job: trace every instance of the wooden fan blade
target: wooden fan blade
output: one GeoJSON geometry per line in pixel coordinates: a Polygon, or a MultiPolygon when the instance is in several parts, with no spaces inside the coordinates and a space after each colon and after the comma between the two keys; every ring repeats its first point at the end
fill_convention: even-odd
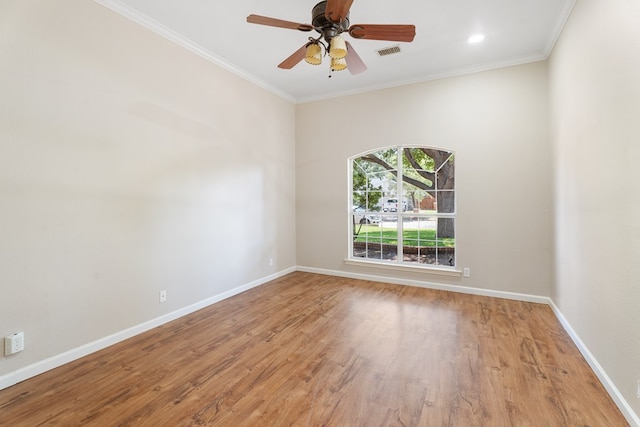
{"type": "Polygon", "coordinates": [[[297,65],[301,60],[305,58],[306,53],[306,49],[308,44],[305,44],[298,50],[291,55],[278,65],[279,68],[284,69],[290,69],[297,65]]]}
{"type": "Polygon", "coordinates": [[[358,39],[366,39],[391,41],[412,42],[415,36],[415,25],[389,25],[361,24],[351,25],[348,31],[351,36],[358,39]]]}
{"type": "Polygon", "coordinates": [[[313,30],[313,26],[306,24],[299,23],[288,21],[257,15],[252,14],[252,15],[247,16],[247,22],[250,23],[283,28],[296,30],[303,31],[309,31],[313,30]]]}
{"type": "Polygon", "coordinates": [[[346,42],[347,50],[347,54],[345,58],[347,64],[347,68],[353,76],[354,75],[359,74],[367,70],[367,67],[359,56],[356,52],[352,45],[348,41],[346,42]]]}
{"type": "Polygon", "coordinates": [[[328,0],[325,9],[325,17],[329,20],[333,22],[338,23],[344,20],[347,16],[350,8],[354,0],[328,0]]]}

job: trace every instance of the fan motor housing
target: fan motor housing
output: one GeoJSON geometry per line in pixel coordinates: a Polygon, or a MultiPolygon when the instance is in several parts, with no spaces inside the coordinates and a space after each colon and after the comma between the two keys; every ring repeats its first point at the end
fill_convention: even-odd
{"type": "Polygon", "coordinates": [[[312,24],[316,31],[323,35],[324,39],[328,42],[334,37],[342,32],[347,31],[350,25],[348,12],[347,15],[341,22],[335,23],[326,18],[325,12],[327,1],[322,1],[315,6],[312,10],[312,24]]]}

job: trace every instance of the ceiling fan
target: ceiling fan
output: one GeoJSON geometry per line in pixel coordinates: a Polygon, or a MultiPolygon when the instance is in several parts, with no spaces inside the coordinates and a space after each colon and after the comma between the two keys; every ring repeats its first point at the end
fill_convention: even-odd
{"type": "Polygon", "coordinates": [[[257,24],[308,32],[315,30],[320,36],[316,38],[310,36],[308,42],[277,66],[283,69],[291,69],[303,59],[310,64],[319,65],[322,61],[322,51],[331,58],[331,71],[338,71],[347,69],[353,74],[364,72],[367,68],[350,43],[342,38],[341,34],[346,32],[355,39],[364,39],[409,42],[413,41],[415,34],[415,25],[369,24],[358,24],[350,25],[349,12],[353,0],[328,0],[319,2],[312,10],[312,24],[305,24],[288,21],[252,14],[247,17],[247,22],[257,24]]]}

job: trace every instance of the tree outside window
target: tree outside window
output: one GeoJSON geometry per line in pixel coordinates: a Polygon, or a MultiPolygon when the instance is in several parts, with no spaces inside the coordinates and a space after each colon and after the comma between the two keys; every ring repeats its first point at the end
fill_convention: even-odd
{"type": "Polygon", "coordinates": [[[414,146],[396,146],[372,151],[350,159],[351,195],[351,209],[349,215],[349,226],[352,239],[349,258],[414,265],[455,266],[455,218],[456,214],[454,154],[450,151],[435,148],[414,146]]]}

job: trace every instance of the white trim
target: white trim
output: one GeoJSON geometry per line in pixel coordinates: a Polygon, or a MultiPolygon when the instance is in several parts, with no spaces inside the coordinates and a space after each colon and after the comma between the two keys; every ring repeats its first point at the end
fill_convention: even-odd
{"type": "MultiPolygon", "coordinates": [[[[397,244],[397,258],[400,265],[404,259],[404,220],[400,212],[404,212],[404,201],[405,197],[404,186],[404,161],[403,163],[404,148],[401,144],[396,147],[396,169],[395,173],[396,181],[396,208],[397,214],[396,218],[397,244]]],[[[437,186],[435,182],[432,183],[433,187],[437,195],[437,186]]],[[[381,253],[382,251],[382,241],[381,243],[381,253]]],[[[381,227],[382,225],[382,218],[381,216],[381,227]]],[[[435,170],[433,175],[436,175],[435,170]]],[[[454,183],[455,181],[455,174],[454,176],[454,183]]]]}
{"type": "Polygon", "coordinates": [[[551,298],[542,296],[506,292],[486,289],[434,283],[429,282],[372,275],[340,271],[298,266],[297,271],[337,276],[342,277],[422,287],[432,289],[515,300],[549,305],[557,318],[611,397],[618,408],[631,426],[640,427],[640,418],[634,411],[602,367],[580,338],[551,298]]]}
{"type": "MultiPolygon", "coordinates": [[[[456,152],[449,149],[430,146],[407,144],[396,144],[367,151],[351,156],[347,159],[348,181],[347,203],[348,211],[348,247],[347,252],[349,257],[344,260],[345,264],[387,269],[392,270],[422,272],[445,276],[462,277],[462,271],[453,266],[448,266],[409,262],[403,262],[404,256],[404,229],[405,219],[413,217],[426,218],[446,218],[456,220],[457,214],[457,196],[454,200],[454,207],[453,212],[446,212],[414,213],[410,210],[401,209],[407,198],[404,193],[404,182],[400,177],[404,176],[403,161],[403,148],[428,148],[449,153],[448,159],[433,172],[437,180],[438,171],[453,157],[455,160],[456,152]],[[386,170],[387,174],[392,172],[396,179],[395,196],[391,195],[397,202],[396,211],[392,217],[397,217],[395,221],[389,221],[396,224],[397,234],[397,261],[368,258],[354,257],[354,229],[355,225],[353,206],[353,196],[356,192],[353,187],[353,176],[354,162],[367,154],[376,153],[393,149],[396,153],[396,171],[386,170]]],[[[385,190],[382,197],[383,204],[389,200],[389,190],[385,190]]],[[[379,226],[383,225],[385,212],[381,214],[379,226]]],[[[440,191],[450,191],[456,194],[455,179],[454,180],[454,188],[440,191]]],[[[437,189],[437,182],[433,186],[435,192],[437,189]]],[[[436,247],[436,255],[439,248],[436,247]]]]}
{"type": "Polygon", "coordinates": [[[544,61],[549,58],[542,53],[535,54],[499,62],[491,63],[460,68],[443,73],[425,75],[414,78],[409,78],[405,80],[386,83],[377,84],[361,88],[332,93],[329,93],[316,96],[303,97],[296,99],[296,104],[302,104],[348,96],[398,87],[415,84],[419,84],[447,78],[451,78],[509,67],[544,61]]]}
{"type": "Polygon", "coordinates": [[[322,269],[302,266],[298,266],[297,271],[321,274],[342,277],[365,280],[388,283],[420,287],[425,288],[460,293],[499,298],[543,304],[549,304],[549,298],[535,295],[508,292],[479,288],[475,288],[457,285],[437,283],[419,280],[405,279],[400,278],[357,273],[351,272],[322,269]]]}
{"type": "Polygon", "coordinates": [[[640,427],[640,420],[631,407],[602,367],[580,338],[551,298],[548,297],[453,285],[414,280],[307,267],[298,266],[289,268],[222,293],[194,304],[100,339],[82,346],[6,374],[0,377],[0,390],[7,388],[28,379],[142,333],[248,290],[296,271],[412,286],[461,293],[537,303],[549,305],[559,321],[605,388],[627,421],[633,426],[640,427]]]}
{"type": "Polygon", "coordinates": [[[62,353],[0,376],[0,390],[4,389],[58,367],[103,349],[149,330],[236,295],[296,271],[295,266],[256,280],[188,306],[148,321],[62,353]]]}
{"type": "Polygon", "coordinates": [[[543,53],[547,59],[553,50],[572,12],[576,2],[575,0],[571,0],[563,4],[562,10],[559,15],[560,19],[556,23],[556,24],[547,41],[543,50],[543,53]]]}
{"type": "Polygon", "coordinates": [[[297,102],[294,98],[264,81],[257,78],[248,72],[240,68],[230,64],[218,56],[184,36],[166,27],[119,0],[93,0],[97,3],[153,32],[209,61],[234,74],[292,103],[297,102]]]}
{"type": "Polygon", "coordinates": [[[369,267],[384,269],[388,270],[420,272],[424,273],[455,277],[461,277],[462,271],[452,268],[448,268],[424,265],[413,265],[406,263],[389,262],[365,260],[366,259],[360,260],[353,258],[355,259],[344,259],[345,264],[350,265],[369,267]]]}
{"type": "Polygon", "coordinates": [[[507,60],[463,67],[445,72],[412,77],[404,80],[390,83],[377,84],[358,89],[307,97],[300,97],[296,98],[285,92],[256,77],[249,72],[227,62],[213,53],[187,38],[166,27],[119,0],[93,0],[97,3],[159,35],[233,73],[294,104],[301,104],[369,92],[459,76],[547,60],[567,21],[575,4],[575,0],[571,0],[564,5],[558,22],[541,52],[507,60]]]}
{"type": "Polygon", "coordinates": [[[640,427],[640,418],[634,411],[602,367],[572,327],[560,310],[550,298],[549,304],[558,319],[587,362],[590,366],[628,422],[633,426],[640,427]]]}

